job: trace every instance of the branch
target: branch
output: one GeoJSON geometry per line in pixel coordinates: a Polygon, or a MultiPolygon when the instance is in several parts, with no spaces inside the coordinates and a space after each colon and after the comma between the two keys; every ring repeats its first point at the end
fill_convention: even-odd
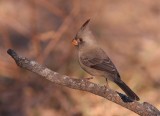
{"type": "Polygon", "coordinates": [[[20,56],[13,50],[9,49],[7,52],[15,61],[18,66],[22,68],[26,69],[39,75],[47,79],[55,84],[68,87],[74,89],[85,91],[89,92],[94,94],[105,98],[128,109],[142,116],[160,116],[160,111],[152,105],[146,102],[142,103],[137,102],[132,100],[126,96],[120,93],[114,91],[110,89],[105,87],[106,86],[101,86],[97,84],[90,82],[84,79],[75,79],[65,75],[62,75],[58,73],[53,71],[46,67],[41,65],[34,61],[20,56]]]}

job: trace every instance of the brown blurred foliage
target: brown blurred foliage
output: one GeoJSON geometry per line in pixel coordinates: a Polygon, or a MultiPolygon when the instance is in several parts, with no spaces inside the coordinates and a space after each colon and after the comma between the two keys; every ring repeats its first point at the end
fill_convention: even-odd
{"type": "MultiPolygon", "coordinates": [[[[91,18],[91,29],[98,40],[100,44],[109,55],[117,67],[124,81],[138,94],[142,101],[146,101],[149,102],[158,108],[160,108],[160,59],[160,1],[158,0],[150,1],[152,0],[101,0],[97,1],[89,0],[12,0],[1,0],[0,3],[0,115],[3,116],[105,116],[135,116],[134,113],[104,99],[94,95],[85,92],[77,91],[56,85],[42,78],[38,78],[35,74],[19,69],[14,62],[6,53],[7,49],[11,48],[15,50],[20,54],[29,58],[34,59],[40,63],[60,73],[78,77],[86,77],[88,76],[79,66],[76,55],[76,49],[71,45],[71,41],[82,24],[89,18],[91,18]]],[[[96,78],[91,81],[102,84],[106,84],[104,78],[96,78]]],[[[111,88],[122,92],[117,86],[110,83],[111,88]]]]}

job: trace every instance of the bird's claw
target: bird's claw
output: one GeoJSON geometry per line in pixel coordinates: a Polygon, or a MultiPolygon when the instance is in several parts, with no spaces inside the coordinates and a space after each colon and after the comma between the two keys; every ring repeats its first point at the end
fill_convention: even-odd
{"type": "Polygon", "coordinates": [[[85,79],[90,80],[94,78],[95,77],[93,77],[92,76],[85,79]]]}

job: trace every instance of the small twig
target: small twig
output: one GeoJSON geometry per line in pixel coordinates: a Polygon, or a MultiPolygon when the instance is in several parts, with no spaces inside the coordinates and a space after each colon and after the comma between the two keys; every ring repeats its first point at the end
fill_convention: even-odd
{"type": "Polygon", "coordinates": [[[43,62],[50,53],[52,51],[53,51],[54,48],[56,44],[61,38],[64,33],[68,30],[68,28],[72,23],[72,18],[74,17],[78,14],[79,10],[79,2],[77,1],[73,1],[73,7],[68,16],[65,17],[63,22],[57,31],[57,33],[56,31],[54,35],[55,36],[51,37],[55,39],[52,39],[44,50],[44,52],[43,57],[41,57],[39,58],[40,62],[43,62]]]}
{"type": "Polygon", "coordinates": [[[29,1],[33,2],[37,3],[35,4],[44,8],[53,14],[59,17],[64,18],[66,16],[65,12],[58,7],[54,4],[52,4],[46,0],[33,0],[35,1],[31,0],[29,1]]]}
{"type": "Polygon", "coordinates": [[[68,87],[74,89],[85,91],[89,92],[94,94],[105,98],[122,106],[142,116],[160,116],[160,111],[152,105],[146,102],[142,103],[137,102],[132,100],[126,96],[120,93],[114,91],[110,89],[105,87],[106,86],[101,86],[97,84],[90,82],[85,79],[75,79],[65,75],[62,75],[49,69],[46,67],[41,65],[34,61],[20,56],[15,52],[13,50],[9,49],[7,52],[15,61],[18,66],[22,68],[26,69],[39,75],[47,79],[55,84],[68,87]]]}

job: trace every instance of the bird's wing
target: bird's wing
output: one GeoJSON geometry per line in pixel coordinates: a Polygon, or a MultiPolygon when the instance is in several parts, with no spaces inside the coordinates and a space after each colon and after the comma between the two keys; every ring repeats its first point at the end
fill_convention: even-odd
{"type": "Polygon", "coordinates": [[[106,56],[104,51],[99,51],[97,52],[91,52],[87,54],[83,55],[80,56],[80,59],[83,64],[88,67],[102,71],[105,71],[112,74],[117,74],[119,75],[116,68],[112,62],[109,58],[109,57],[106,56]]]}

